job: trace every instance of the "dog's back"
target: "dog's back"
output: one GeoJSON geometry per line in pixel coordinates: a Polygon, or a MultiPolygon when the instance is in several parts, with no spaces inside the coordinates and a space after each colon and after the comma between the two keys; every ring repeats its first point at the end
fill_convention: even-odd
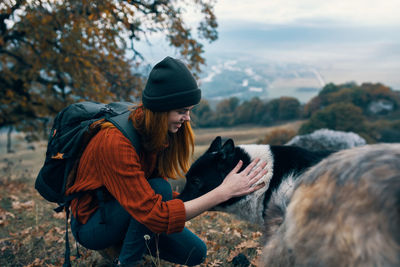
{"type": "Polygon", "coordinates": [[[285,215],[283,221],[276,220],[277,225],[268,225],[269,230],[274,229],[273,234],[269,235],[263,251],[262,262],[265,266],[400,266],[400,144],[382,144],[361,147],[342,151],[332,155],[309,170],[299,177],[300,183],[296,186],[285,215]]]}

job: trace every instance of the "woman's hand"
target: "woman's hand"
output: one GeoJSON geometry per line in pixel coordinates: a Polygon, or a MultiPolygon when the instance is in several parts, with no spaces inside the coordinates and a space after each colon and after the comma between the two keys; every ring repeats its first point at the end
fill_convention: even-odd
{"type": "Polygon", "coordinates": [[[239,161],[235,168],[227,175],[222,184],[213,190],[195,199],[184,202],[186,217],[186,221],[217,205],[228,200],[233,197],[239,197],[250,193],[263,187],[263,183],[255,186],[256,183],[265,175],[267,171],[265,168],[266,164],[265,162],[254,168],[260,160],[256,159],[250,164],[243,171],[239,172],[244,162],[239,161]]]}
{"type": "Polygon", "coordinates": [[[245,169],[240,172],[238,172],[244,163],[240,160],[236,166],[232,170],[225,178],[221,185],[219,186],[224,194],[229,199],[233,197],[239,197],[253,192],[261,188],[265,185],[264,183],[258,184],[257,183],[267,172],[265,168],[266,162],[261,163],[258,167],[254,168],[258,163],[261,159],[254,159],[245,169]]]}

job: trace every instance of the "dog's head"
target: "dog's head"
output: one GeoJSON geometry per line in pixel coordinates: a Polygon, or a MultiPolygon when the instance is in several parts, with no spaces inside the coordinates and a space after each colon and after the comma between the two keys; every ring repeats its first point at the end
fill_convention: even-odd
{"type": "MultiPolygon", "coordinates": [[[[244,162],[242,169],[250,163],[250,157],[240,148],[235,146],[233,140],[229,139],[222,144],[222,140],[221,137],[216,137],[206,152],[194,162],[186,175],[186,184],[179,197],[181,200],[186,201],[191,200],[200,196],[212,190],[221,184],[227,174],[235,167],[240,159],[244,162]]],[[[234,199],[229,201],[235,201],[234,199]]]]}

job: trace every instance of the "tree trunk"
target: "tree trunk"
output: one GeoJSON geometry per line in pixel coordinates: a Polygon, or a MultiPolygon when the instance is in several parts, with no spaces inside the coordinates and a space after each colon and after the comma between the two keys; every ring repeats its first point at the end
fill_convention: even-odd
{"type": "Polygon", "coordinates": [[[12,143],[10,142],[12,141],[11,138],[12,133],[13,129],[13,126],[10,125],[8,129],[7,136],[7,153],[12,153],[14,152],[11,148],[12,143]]]}

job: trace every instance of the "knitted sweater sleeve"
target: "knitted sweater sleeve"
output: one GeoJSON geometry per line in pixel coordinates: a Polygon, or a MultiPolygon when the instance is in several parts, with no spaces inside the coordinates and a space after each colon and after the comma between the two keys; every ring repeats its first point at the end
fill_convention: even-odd
{"type": "Polygon", "coordinates": [[[141,165],[139,157],[128,139],[116,129],[110,129],[105,131],[103,137],[97,140],[98,144],[93,147],[97,156],[93,166],[101,175],[103,183],[108,190],[128,213],[155,233],[171,233],[183,231],[186,216],[183,202],[179,199],[175,199],[168,201],[162,201],[162,196],[155,193],[147,181],[141,165]]]}

